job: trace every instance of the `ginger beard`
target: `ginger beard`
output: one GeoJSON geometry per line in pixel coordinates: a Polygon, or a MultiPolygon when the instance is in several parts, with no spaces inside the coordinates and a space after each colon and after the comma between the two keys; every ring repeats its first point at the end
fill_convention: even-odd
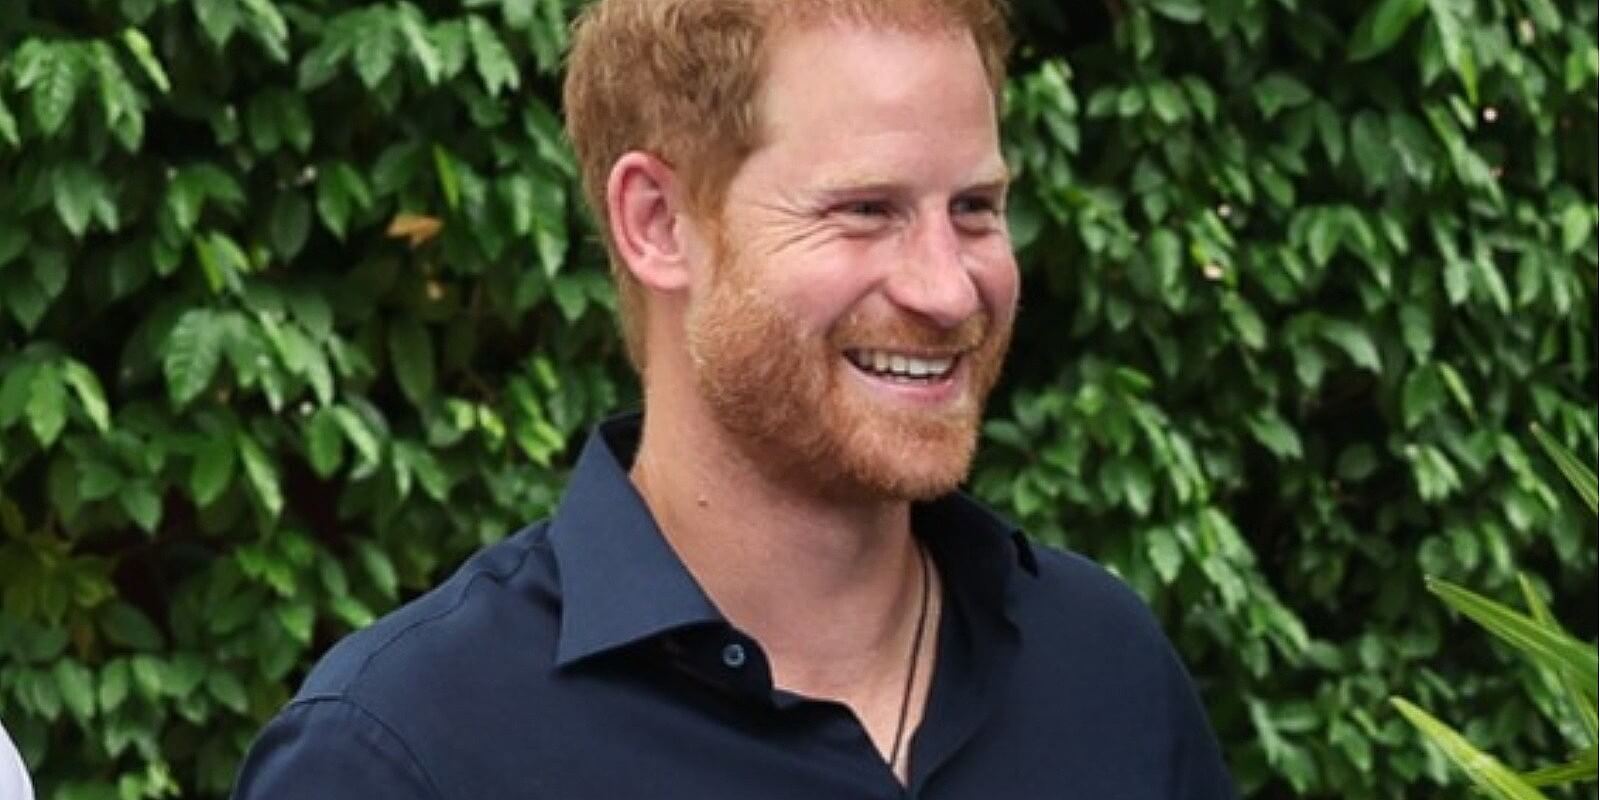
{"type": "Polygon", "coordinates": [[[1011,335],[1011,318],[980,313],[954,329],[941,329],[905,316],[870,321],[854,311],[822,337],[808,332],[759,282],[757,267],[742,261],[727,243],[719,240],[710,296],[690,307],[686,321],[689,352],[701,396],[742,454],[769,478],[835,497],[855,499],[927,500],[955,489],[968,473],[985,399],[997,379],[1011,335]],[[843,354],[849,347],[897,351],[936,348],[963,352],[954,379],[963,382],[959,398],[934,409],[894,404],[869,392],[843,354]]]}

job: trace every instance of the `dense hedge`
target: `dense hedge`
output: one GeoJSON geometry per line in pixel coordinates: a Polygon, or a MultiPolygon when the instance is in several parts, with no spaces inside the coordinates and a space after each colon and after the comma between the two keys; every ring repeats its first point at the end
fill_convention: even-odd
{"type": "MultiPolygon", "coordinates": [[[[603,255],[581,210],[555,100],[570,1],[530,0],[348,4],[322,0],[6,0],[0,15],[0,714],[34,767],[43,799],[224,795],[242,748],[327,643],[436,580],[465,554],[549,510],[585,426],[638,394],[613,329],[603,255]]],[[[1041,0],[1018,9],[1023,45],[1008,96],[1008,153],[1019,174],[1012,214],[1027,283],[1015,357],[994,405],[973,487],[1044,539],[1078,548],[1115,567],[1150,597],[1195,669],[1239,779],[1254,797],[1445,797],[1446,768],[1382,702],[1392,692],[1418,700],[1512,760],[1557,746],[1529,700],[1548,702],[1549,690],[1422,594],[1424,572],[1511,597],[1514,567],[1540,574],[1558,612],[1586,638],[1594,635],[1595,543],[1525,435],[1536,420],[1591,459],[1595,451],[1596,5],[1548,0],[1384,0],[1361,7],[1293,0],[1149,0],[1115,4],[1113,32],[1086,36],[1078,14],[1041,0]]]]}

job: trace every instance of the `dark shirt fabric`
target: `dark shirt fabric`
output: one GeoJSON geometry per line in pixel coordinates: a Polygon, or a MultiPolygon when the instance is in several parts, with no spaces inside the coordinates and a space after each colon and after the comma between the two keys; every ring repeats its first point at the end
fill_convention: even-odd
{"type": "Polygon", "coordinates": [[[1222,800],[1235,797],[1213,736],[1185,670],[1141,600],[1118,580],[1080,557],[1027,543],[1017,530],[959,493],[913,508],[913,528],[939,566],[946,592],[928,708],[910,743],[910,785],[902,788],[848,707],[776,689],[759,643],[729,625],[668,545],[628,478],[641,420],[631,415],[604,423],[587,442],[556,515],[476,554],[442,585],[337,644],[312,671],[297,696],[255,741],[234,789],[237,800],[297,799],[482,800],[501,798],[748,798],[810,800],[841,798],[1081,798],[1085,800],[1222,800]]]}

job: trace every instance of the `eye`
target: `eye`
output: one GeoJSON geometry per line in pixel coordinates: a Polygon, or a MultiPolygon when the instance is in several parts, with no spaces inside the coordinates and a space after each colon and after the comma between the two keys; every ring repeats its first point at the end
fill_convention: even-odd
{"type": "Polygon", "coordinates": [[[951,210],[954,215],[965,217],[998,215],[999,211],[998,204],[990,198],[981,196],[968,196],[955,199],[951,205],[951,210]]]}
{"type": "Polygon", "coordinates": [[[839,213],[857,217],[872,218],[888,217],[892,210],[888,202],[877,200],[854,200],[842,204],[834,209],[839,213]]]}
{"type": "Polygon", "coordinates": [[[996,230],[1003,226],[1003,212],[998,201],[987,195],[969,195],[956,198],[951,204],[950,211],[954,224],[961,230],[971,234],[986,234],[996,230]]]}

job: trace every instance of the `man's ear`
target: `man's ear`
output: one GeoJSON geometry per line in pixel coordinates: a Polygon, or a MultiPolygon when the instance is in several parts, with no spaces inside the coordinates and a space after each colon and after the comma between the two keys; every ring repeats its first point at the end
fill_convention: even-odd
{"type": "Polygon", "coordinates": [[[613,166],[608,179],[606,197],[610,230],[617,252],[632,274],[645,286],[656,290],[671,291],[687,287],[690,279],[683,220],[682,198],[676,175],[671,166],[653,155],[638,150],[623,155],[613,166]]]}

